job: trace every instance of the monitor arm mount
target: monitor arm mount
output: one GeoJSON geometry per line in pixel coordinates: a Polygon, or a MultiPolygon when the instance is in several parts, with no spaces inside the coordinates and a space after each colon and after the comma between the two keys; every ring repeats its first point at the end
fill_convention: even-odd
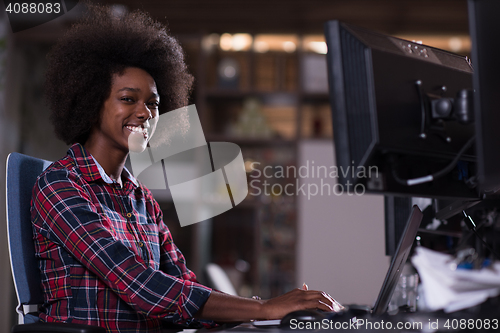
{"type": "MultiPolygon", "coordinates": [[[[447,142],[451,142],[451,138],[446,133],[444,125],[444,121],[450,121],[455,120],[462,124],[471,124],[474,120],[473,95],[473,90],[462,89],[458,92],[456,98],[449,98],[430,93],[424,93],[421,79],[415,82],[420,102],[421,114],[421,123],[420,138],[426,139],[429,134],[437,135],[447,142]]],[[[446,86],[442,86],[440,90],[442,95],[447,90],[446,86]]]]}
{"type": "MultiPolygon", "coordinates": [[[[474,121],[473,92],[472,90],[463,89],[458,92],[455,99],[441,96],[429,93],[424,93],[421,80],[417,80],[415,83],[420,101],[421,115],[421,128],[419,137],[424,140],[428,137],[428,134],[434,134],[441,138],[446,142],[451,143],[451,138],[446,134],[445,121],[457,121],[462,124],[469,124],[474,121]]],[[[411,186],[429,182],[442,177],[451,171],[457,164],[462,155],[471,147],[476,137],[472,136],[460,150],[453,160],[444,169],[429,175],[412,179],[400,179],[396,172],[396,168],[392,169],[393,178],[399,183],[406,186],[411,186]]],[[[394,166],[397,162],[395,156],[391,156],[391,162],[394,166]]],[[[442,95],[448,89],[443,85],[440,90],[442,95]]]]}

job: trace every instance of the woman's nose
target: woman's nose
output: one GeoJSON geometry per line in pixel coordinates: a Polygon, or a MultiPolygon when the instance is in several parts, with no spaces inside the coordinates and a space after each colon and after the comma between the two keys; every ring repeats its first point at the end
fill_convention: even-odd
{"type": "Polygon", "coordinates": [[[153,118],[153,116],[152,112],[148,107],[146,103],[144,103],[138,106],[138,110],[136,111],[138,119],[139,118],[144,118],[148,120],[152,118],[153,118]]]}

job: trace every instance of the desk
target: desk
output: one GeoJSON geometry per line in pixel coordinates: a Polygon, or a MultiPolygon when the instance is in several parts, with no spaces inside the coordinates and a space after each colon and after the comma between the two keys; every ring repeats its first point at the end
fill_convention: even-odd
{"type": "Polygon", "coordinates": [[[258,328],[249,323],[245,323],[238,325],[225,325],[216,329],[208,330],[202,329],[197,332],[219,332],[234,333],[243,332],[264,333],[293,332],[301,331],[306,332],[335,330],[348,332],[352,331],[361,332],[408,332],[497,332],[500,328],[500,297],[489,300],[482,304],[472,308],[452,313],[434,312],[399,313],[395,315],[390,315],[386,314],[381,316],[368,318],[359,325],[336,322],[339,329],[335,328],[336,323],[323,322],[317,325],[317,329],[285,329],[277,327],[262,328],[258,328]]]}

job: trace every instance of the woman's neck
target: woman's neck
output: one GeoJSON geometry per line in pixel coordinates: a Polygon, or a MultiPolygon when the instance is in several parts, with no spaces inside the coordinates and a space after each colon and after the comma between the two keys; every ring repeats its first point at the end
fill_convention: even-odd
{"type": "Polygon", "coordinates": [[[120,150],[107,149],[99,145],[94,145],[88,142],[84,146],[89,152],[92,156],[101,166],[109,177],[113,180],[120,182],[120,178],[129,152],[124,152],[120,150]]]}

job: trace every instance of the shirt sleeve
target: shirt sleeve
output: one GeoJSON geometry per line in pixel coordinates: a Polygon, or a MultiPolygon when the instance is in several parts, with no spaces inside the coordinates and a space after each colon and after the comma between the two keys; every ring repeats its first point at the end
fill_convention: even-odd
{"type": "Polygon", "coordinates": [[[98,202],[96,195],[85,182],[81,181],[78,175],[65,169],[48,171],[42,175],[33,189],[32,204],[32,222],[41,234],[67,251],[86,268],[93,273],[121,298],[138,312],[150,317],[163,318],[168,317],[175,322],[184,322],[192,317],[206,301],[211,293],[211,289],[181,276],[174,276],[148,266],[143,259],[122,243],[114,238],[110,231],[111,222],[104,213],[100,213],[94,202],[98,202]]]}

